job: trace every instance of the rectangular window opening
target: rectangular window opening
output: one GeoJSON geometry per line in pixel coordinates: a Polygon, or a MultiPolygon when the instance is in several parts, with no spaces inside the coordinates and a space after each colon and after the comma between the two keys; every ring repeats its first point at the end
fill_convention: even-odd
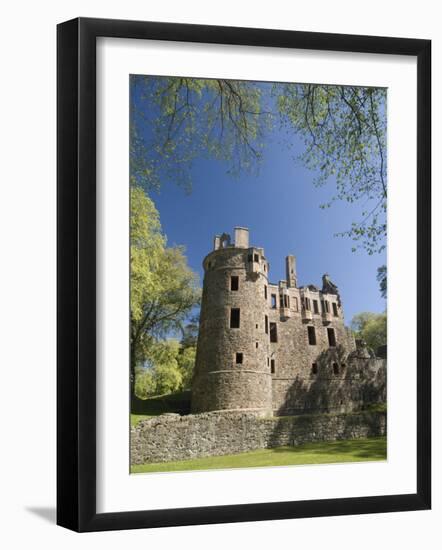
{"type": "Polygon", "coordinates": [[[315,327],[311,326],[309,326],[307,327],[308,331],[308,337],[309,345],[316,345],[316,338],[315,327]]]}
{"type": "Polygon", "coordinates": [[[271,361],[271,374],[275,374],[275,361],[273,358],[271,361]]]}
{"type": "Polygon", "coordinates": [[[276,309],[277,305],[276,294],[271,294],[271,307],[272,309],[276,309]]]}
{"type": "Polygon", "coordinates": [[[267,295],[268,297],[267,291],[267,287],[265,284],[264,289],[264,296],[267,301],[267,295]]]}
{"type": "Polygon", "coordinates": [[[312,374],[315,375],[318,373],[318,367],[317,363],[313,363],[311,369],[312,374]]]}
{"type": "Polygon", "coordinates": [[[331,347],[336,347],[336,339],[335,332],[333,328],[327,328],[327,332],[329,345],[331,347]]]}
{"type": "Polygon", "coordinates": [[[243,353],[236,353],[236,364],[242,364],[243,362],[243,353]]]}
{"type": "Polygon", "coordinates": [[[258,343],[257,341],[255,347],[258,348],[258,343]]]}
{"type": "Polygon", "coordinates": [[[239,277],[237,276],[231,276],[231,291],[238,291],[239,287],[239,277]]]}
{"type": "Polygon", "coordinates": [[[298,308],[298,298],[296,297],[294,297],[294,310],[296,311],[300,310],[298,308]]]}
{"type": "Polygon", "coordinates": [[[259,256],[258,254],[254,254],[254,262],[259,262],[259,256]]]}
{"type": "Polygon", "coordinates": [[[338,375],[339,373],[339,365],[337,363],[333,363],[333,371],[334,375],[338,375]]]}
{"type": "Polygon", "coordinates": [[[231,309],[230,318],[230,328],[240,328],[240,309],[238,308],[233,308],[231,309]]]}
{"type": "Polygon", "coordinates": [[[276,323],[270,322],[270,342],[275,343],[277,343],[277,327],[276,323]]]}
{"type": "Polygon", "coordinates": [[[337,305],[334,301],[332,304],[333,309],[333,313],[335,317],[338,317],[338,310],[337,305]]]}
{"type": "Polygon", "coordinates": [[[317,302],[317,300],[313,300],[313,304],[314,312],[315,314],[319,314],[318,300],[317,302]]]}

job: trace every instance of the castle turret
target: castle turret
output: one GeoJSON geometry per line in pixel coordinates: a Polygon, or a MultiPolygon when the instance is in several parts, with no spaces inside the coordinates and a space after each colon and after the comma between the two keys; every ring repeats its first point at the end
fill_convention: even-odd
{"type": "Polygon", "coordinates": [[[235,243],[231,244],[229,235],[225,234],[215,240],[215,248],[203,261],[204,279],[196,362],[192,391],[192,412],[223,410],[245,410],[263,414],[272,413],[272,401],[271,370],[269,359],[268,317],[266,313],[268,302],[268,264],[262,248],[249,247],[249,229],[237,227],[235,231],[235,243]]]}

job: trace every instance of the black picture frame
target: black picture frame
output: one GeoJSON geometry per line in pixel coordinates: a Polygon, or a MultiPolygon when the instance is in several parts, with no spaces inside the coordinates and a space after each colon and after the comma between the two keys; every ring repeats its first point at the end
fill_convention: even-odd
{"type": "Polygon", "coordinates": [[[345,35],[290,31],[99,19],[81,18],[58,24],[57,92],[58,226],[57,300],[58,344],[57,359],[57,524],[79,532],[249,521],[417,510],[429,509],[431,505],[431,343],[431,300],[430,219],[431,107],[431,41],[417,39],[345,35]],[[417,314],[417,493],[354,498],[249,504],[109,513],[96,513],[96,291],[96,37],[108,37],[220,44],[293,48],[330,51],[406,55],[417,58],[417,314]]]}

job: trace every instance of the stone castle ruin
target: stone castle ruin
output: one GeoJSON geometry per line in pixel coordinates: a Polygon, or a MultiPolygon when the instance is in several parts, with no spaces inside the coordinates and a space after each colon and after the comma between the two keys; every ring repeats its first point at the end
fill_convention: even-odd
{"type": "Polygon", "coordinates": [[[248,412],[264,416],[274,416],[327,412],[341,413],[362,410],[372,403],[386,402],[386,359],[376,357],[360,342],[356,342],[350,330],[344,324],[343,308],[338,289],[327,274],[323,275],[321,289],[314,285],[298,286],[295,256],[286,256],[286,279],[273,284],[269,279],[270,267],[263,248],[249,245],[249,232],[247,228],[235,227],[234,244],[226,233],[214,238],[214,248],[203,261],[204,279],[196,363],[192,391],[192,413],[215,411],[248,412]]]}
{"type": "Polygon", "coordinates": [[[362,343],[358,344],[344,324],[343,309],[338,289],[327,274],[323,276],[322,288],[310,285],[299,288],[294,255],[286,258],[286,279],[276,284],[269,281],[269,264],[262,248],[250,246],[248,229],[236,227],[234,244],[226,233],[215,237],[214,248],[203,261],[205,271],[196,362],[192,390],[191,414],[165,414],[139,422],[131,431],[131,464],[140,464],[185,460],[199,457],[241,453],[257,449],[298,445],[308,442],[371,437],[385,435],[387,427],[385,409],[368,406],[386,401],[386,359],[373,356],[362,343]]]}

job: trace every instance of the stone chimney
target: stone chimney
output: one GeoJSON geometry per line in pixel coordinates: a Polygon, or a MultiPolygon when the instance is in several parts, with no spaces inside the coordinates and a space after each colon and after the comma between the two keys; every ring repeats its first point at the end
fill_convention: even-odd
{"type": "Polygon", "coordinates": [[[295,256],[291,255],[290,255],[286,257],[286,276],[287,286],[290,287],[297,287],[297,283],[296,264],[295,256]]]}
{"type": "Polygon", "coordinates": [[[240,248],[249,248],[249,232],[248,228],[239,227],[235,227],[234,232],[235,230],[235,247],[240,248]]]}

